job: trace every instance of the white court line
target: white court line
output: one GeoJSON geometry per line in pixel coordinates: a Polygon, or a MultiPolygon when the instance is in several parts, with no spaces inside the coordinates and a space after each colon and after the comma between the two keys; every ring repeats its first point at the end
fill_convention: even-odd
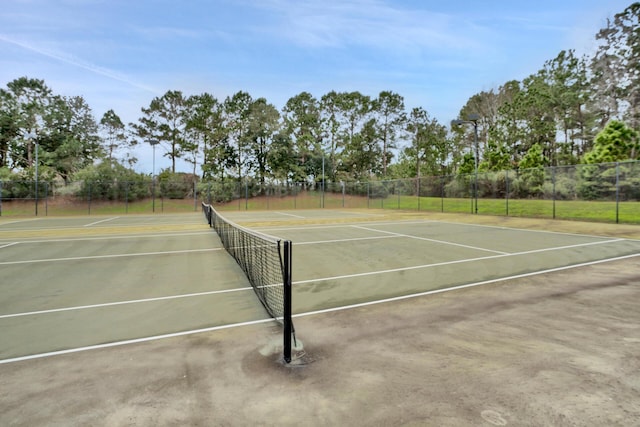
{"type": "MultiPolygon", "coordinates": [[[[435,294],[454,291],[493,283],[566,270],[609,262],[613,262],[640,256],[640,254],[634,254],[625,256],[587,262],[578,264],[500,278],[467,284],[454,287],[429,291],[374,301],[297,314],[291,316],[296,318],[339,311],[372,305],[391,302],[435,294]]],[[[251,321],[192,330],[113,342],[44,353],[30,355],[0,360],[0,364],[4,364],[69,354],[87,351],[114,347],[178,337],[213,331],[273,322],[273,318],[251,321]]]]}
{"type": "Polygon", "coordinates": [[[295,285],[333,280],[339,280],[357,277],[361,277],[374,275],[429,268],[433,267],[471,262],[483,260],[493,259],[530,254],[549,251],[595,245],[618,242],[626,239],[613,239],[615,240],[593,242],[580,244],[570,245],[560,247],[548,248],[534,250],[507,254],[501,254],[489,256],[466,259],[414,266],[396,268],[392,269],[365,272],[346,275],[323,278],[298,281],[293,282],[295,285]]]}
{"type": "Polygon", "coordinates": [[[354,225],[350,227],[364,230],[376,232],[393,235],[400,237],[402,237],[420,240],[438,243],[454,246],[462,247],[466,248],[505,255],[509,254],[507,252],[499,251],[478,247],[451,242],[434,239],[427,238],[404,234],[381,230],[360,226],[354,225]]]}
{"type": "Polygon", "coordinates": [[[78,306],[60,308],[28,312],[24,312],[5,315],[0,315],[0,319],[37,315],[48,314],[60,312],[81,310],[117,306],[131,304],[153,302],[177,299],[213,295],[227,293],[252,290],[252,287],[247,287],[243,288],[236,288],[224,290],[211,291],[195,293],[168,296],[142,299],[121,301],[106,303],[78,306]]]}
{"type": "Polygon", "coordinates": [[[624,256],[582,263],[527,273],[477,282],[446,288],[428,291],[385,299],[332,308],[297,314],[291,316],[295,318],[326,313],[362,307],[372,305],[397,301],[436,294],[460,290],[462,289],[480,286],[493,283],[517,279],[566,270],[594,265],[609,262],[613,262],[640,256],[640,254],[633,254],[624,256]]]}
{"type": "Polygon", "coordinates": [[[133,235],[111,236],[101,236],[77,238],[67,238],[57,239],[53,238],[49,239],[33,240],[22,240],[16,243],[48,243],[71,242],[85,241],[104,240],[111,240],[134,239],[139,240],[145,238],[156,238],[179,237],[201,235],[206,235],[204,234],[212,235],[212,232],[208,230],[209,231],[184,233],[166,233],[143,235],[133,235]]]}
{"type": "MultiPolygon", "coordinates": [[[[489,225],[466,223],[458,223],[449,221],[433,220],[426,219],[424,220],[414,220],[382,222],[349,222],[333,225],[310,225],[295,227],[278,226],[268,227],[261,227],[258,229],[273,231],[294,231],[314,229],[323,229],[340,228],[361,225],[375,226],[386,225],[399,225],[422,224],[444,224],[462,227],[468,226],[475,228],[489,228],[507,231],[514,231],[551,234],[592,238],[607,239],[608,236],[595,235],[544,230],[528,229],[513,227],[489,225]]],[[[638,241],[638,239],[627,238],[626,240],[638,241]]]]}
{"type": "Polygon", "coordinates": [[[19,242],[13,242],[0,246],[0,249],[12,246],[21,243],[19,242]]]}
{"type": "Polygon", "coordinates": [[[120,218],[120,217],[116,216],[118,217],[114,217],[98,221],[88,224],[87,224],[82,227],[91,227],[91,226],[106,222],[114,220],[120,218]]]}
{"type": "Polygon", "coordinates": [[[67,261],[114,258],[145,256],[150,256],[172,254],[190,253],[214,251],[219,251],[224,249],[222,248],[209,248],[205,249],[182,250],[176,251],[151,252],[145,253],[120,254],[92,256],[76,257],[62,258],[40,259],[32,260],[14,261],[0,262],[0,265],[11,265],[22,264],[37,263],[50,262],[67,261]]]}
{"type": "Polygon", "coordinates": [[[402,236],[377,236],[373,237],[352,238],[344,239],[339,239],[319,241],[303,242],[295,242],[294,245],[296,246],[307,245],[320,244],[333,243],[350,242],[366,240],[375,240],[393,238],[399,238],[402,236]]]}
{"type": "MultiPolygon", "coordinates": [[[[509,254],[452,261],[430,264],[369,272],[323,278],[303,280],[292,282],[297,285],[314,282],[321,282],[331,280],[338,280],[371,275],[418,269],[476,261],[515,255],[528,254],[545,251],[578,247],[606,243],[604,242],[591,242],[591,243],[552,248],[541,249],[523,252],[516,254],[509,254]]],[[[5,315],[0,315],[0,319],[5,318],[25,316],[86,309],[122,305],[136,303],[150,302],[200,296],[251,290],[251,287],[245,287],[226,290],[212,291],[152,298],[88,305],[46,310],[20,313],[5,315]]],[[[378,237],[372,239],[401,237],[403,236],[378,237]]],[[[608,242],[620,241],[625,239],[616,239],[608,242]]],[[[324,243],[322,242],[312,242],[315,243],[324,243]]]]}
{"type": "Polygon", "coordinates": [[[342,228],[348,228],[353,226],[362,224],[371,225],[394,225],[403,224],[401,225],[410,224],[424,224],[436,222],[431,220],[422,220],[420,221],[406,221],[384,222],[365,222],[367,223],[359,222],[350,222],[333,225],[310,225],[295,227],[285,227],[281,226],[267,227],[259,227],[255,230],[282,231],[290,231],[311,230],[318,229],[325,230],[323,229],[342,228]]]}
{"type": "Polygon", "coordinates": [[[294,217],[296,218],[305,219],[305,217],[297,215],[281,212],[276,212],[274,213],[286,216],[294,217]]]}
{"type": "MultiPolygon", "coordinates": [[[[123,229],[130,228],[138,228],[148,226],[175,226],[179,227],[187,225],[190,226],[194,225],[199,226],[207,227],[206,222],[202,223],[198,222],[167,223],[157,223],[161,219],[159,218],[155,221],[157,222],[125,224],[119,224],[118,227],[123,229]]],[[[1,232],[24,231],[58,231],[87,230],[82,226],[77,226],[72,226],[44,227],[24,228],[20,228],[5,230],[1,230],[1,232]]]]}
{"type": "Polygon", "coordinates": [[[94,345],[44,353],[36,354],[8,359],[0,360],[0,364],[4,364],[42,358],[93,350],[102,349],[132,344],[141,343],[163,339],[172,338],[200,333],[209,332],[238,327],[274,322],[276,321],[271,318],[232,324],[223,325],[212,327],[186,331],[140,338],[94,345]]]}
{"type": "MultiPolygon", "coordinates": [[[[441,223],[446,224],[457,226],[468,226],[478,228],[489,228],[510,231],[515,231],[537,233],[541,233],[563,235],[569,236],[586,237],[604,239],[608,238],[608,236],[595,235],[575,233],[556,231],[547,230],[529,229],[512,227],[491,225],[482,224],[466,223],[460,223],[445,221],[436,221],[441,223]]],[[[638,240],[636,239],[629,239],[629,238],[625,240],[638,240]]],[[[516,218],[515,216],[510,218],[516,218]]]]}

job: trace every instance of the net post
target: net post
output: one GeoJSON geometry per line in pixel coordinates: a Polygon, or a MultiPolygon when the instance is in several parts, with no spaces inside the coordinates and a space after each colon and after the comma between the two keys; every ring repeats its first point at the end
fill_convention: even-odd
{"type": "Polygon", "coordinates": [[[284,345],[283,356],[286,363],[291,363],[291,345],[293,329],[292,324],[292,253],[292,242],[287,239],[284,243],[284,281],[283,285],[284,291],[284,311],[283,315],[284,337],[284,345]]]}

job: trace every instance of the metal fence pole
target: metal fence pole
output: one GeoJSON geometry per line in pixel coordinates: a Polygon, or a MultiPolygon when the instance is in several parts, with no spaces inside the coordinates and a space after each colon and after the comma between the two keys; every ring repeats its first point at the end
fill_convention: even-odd
{"type": "Polygon", "coordinates": [[[505,177],[505,185],[506,211],[506,215],[508,218],[509,214],[509,195],[510,190],[509,183],[509,172],[507,169],[505,177]]]}
{"type": "Polygon", "coordinates": [[[420,193],[420,178],[418,175],[416,183],[417,199],[417,210],[420,211],[421,205],[420,207],[421,202],[420,193]]]}
{"type": "Polygon", "coordinates": [[[444,213],[444,208],[445,190],[445,181],[446,177],[442,175],[441,180],[441,212],[444,213]]]}
{"type": "Polygon", "coordinates": [[[552,190],[553,210],[553,219],[556,219],[556,167],[552,167],[552,190]]]}
{"type": "Polygon", "coordinates": [[[620,170],[619,166],[620,166],[619,162],[616,162],[616,206],[615,210],[616,224],[620,223],[619,222],[619,200],[620,196],[619,177],[620,170]]]}
{"type": "MultiPolygon", "coordinates": [[[[473,192],[471,195],[471,204],[470,213],[473,214],[474,210],[474,200],[476,192],[475,191],[475,185],[474,181],[471,181],[470,183],[470,187],[473,187],[473,192]]],[[[468,174],[467,176],[469,176],[468,174]]]]}

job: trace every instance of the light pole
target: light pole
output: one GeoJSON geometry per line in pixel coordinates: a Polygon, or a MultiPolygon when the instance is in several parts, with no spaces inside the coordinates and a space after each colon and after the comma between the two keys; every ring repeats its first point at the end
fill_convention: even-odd
{"type": "Polygon", "coordinates": [[[474,191],[475,209],[475,213],[478,214],[478,163],[479,159],[478,140],[478,122],[479,118],[480,118],[478,114],[469,114],[466,120],[455,119],[451,121],[451,126],[458,126],[464,124],[471,124],[474,128],[474,132],[475,166],[474,170],[475,174],[474,191]]]}
{"type": "Polygon", "coordinates": [[[152,174],[152,212],[155,212],[155,148],[159,143],[159,141],[155,139],[150,139],[149,142],[153,149],[153,153],[152,174]]]}

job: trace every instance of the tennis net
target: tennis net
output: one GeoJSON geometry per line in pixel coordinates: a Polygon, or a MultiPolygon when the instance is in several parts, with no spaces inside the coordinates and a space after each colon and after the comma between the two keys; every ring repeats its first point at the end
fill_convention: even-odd
{"type": "Polygon", "coordinates": [[[292,265],[291,241],[283,240],[242,227],[224,218],[210,204],[202,203],[203,212],[210,226],[217,232],[225,249],[236,261],[245,273],[256,294],[270,316],[282,324],[284,328],[284,359],[288,364],[291,360],[291,339],[294,334],[291,310],[291,288],[292,278],[291,273],[292,265]]]}

